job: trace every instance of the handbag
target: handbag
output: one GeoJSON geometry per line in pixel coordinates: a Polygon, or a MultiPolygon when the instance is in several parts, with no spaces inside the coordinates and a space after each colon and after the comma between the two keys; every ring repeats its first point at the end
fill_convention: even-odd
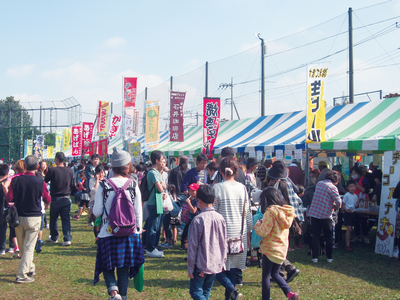
{"type": "Polygon", "coordinates": [[[290,236],[292,236],[293,237],[302,235],[302,227],[297,219],[298,218],[294,218],[291,226],[289,230],[290,236]]]}
{"type": "Polygon", "coordinates": [[[228,255],[235,255],[240,254],[244,252],[243,233],[244,227],[244,223],[245,209],[247,201],[247,192],[245,186],[244,189],[245,194],[243,208],[242,219],[241,232],[240,236],[236,236],[228,239],[227,241],[228,255]]]}

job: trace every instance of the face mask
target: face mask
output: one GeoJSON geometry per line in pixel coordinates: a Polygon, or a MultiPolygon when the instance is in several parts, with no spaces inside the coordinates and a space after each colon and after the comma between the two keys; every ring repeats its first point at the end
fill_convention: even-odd
{"type": "Polygon", "coordinates": [[[359,175],[357,174],[355,174],[353,175],[352,176],[353,179],[358,179],[359,177],[359,175]]]}

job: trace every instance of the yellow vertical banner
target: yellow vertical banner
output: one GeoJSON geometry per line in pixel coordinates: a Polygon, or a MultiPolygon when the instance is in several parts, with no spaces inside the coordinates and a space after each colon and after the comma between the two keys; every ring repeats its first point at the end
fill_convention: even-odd
{"type": "Polygon", "coordinates": [[[323,64],[319,65],[312,65],[308,66],[307,72],[307,126],[306,143],[319,143],[325,141],[325,123],[326,119],[324,94],[325,83],[328,73],[328,64],[323,64]]]}
{"type": "Polygon", "coordinates": [[[54,146],[48,146],[47,149],[47,158],[54,158],[54,146]]]}
{"type": "Polygon", "coordinates": [[[145,141],[145,147],[148,148],[153,148],[158,146],[159,144],[159,117],[160,105],[160,101],[146,101],[146,114],[145,141]]]}
{"type": "Polygon", "coordinates": [[[108,119],[110,107],[110,103],[108,102],[103,101],[99,101],[98,113],[97,120],[97,135],[101,136],[103,135],[107,135],[108,125],[108,119]]]}
{"type": "Polygon", "coordinates": [[[26,156],[32,155],[33,142],[32,139],[28,139],[27,141],[27,145],[26,156]]]}
{"type": "Polygon", "coordinates": [[[71,138],[71,128],[65,128],[64,131],[64,135],[62,151],[64,151],[68,150],[69,146],[70,146],[71,138]]]}

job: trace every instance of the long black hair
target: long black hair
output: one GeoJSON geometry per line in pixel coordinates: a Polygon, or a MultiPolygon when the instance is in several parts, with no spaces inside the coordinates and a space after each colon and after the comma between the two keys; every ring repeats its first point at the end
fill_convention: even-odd
{"type": "MultiPolygon", "coordinates": [[[[290,204],[289,196],[288,191],[287,185],[285,181],[281,180],[278,180],[279,181],[278,186],[279,192],[280,190],[281,195],[286,203],[284,204],[290,204]]],[[[277,180],[273,178],[269,176],[267,176],[267,181],[268,183],[273,180],[277,180]]]]}
{"type": "Polygon", "coordinates": [[[264,214],[266,210],[269,206],[274,205],[282,206],[286,204],[279,191],[272,187],[266,187],[268,188],[264,189],[260,196],[261,212],[264,214]]]}

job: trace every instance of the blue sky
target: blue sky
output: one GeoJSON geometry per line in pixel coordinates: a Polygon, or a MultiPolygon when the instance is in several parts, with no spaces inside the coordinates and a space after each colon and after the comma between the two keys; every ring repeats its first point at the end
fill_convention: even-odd
{"type": "MultiPolygon", "coordinates": [[[[382,89],[384,94],[400,91],[400,28],[395,28],[395,22],[400,22],[400,1],[261,1],[256,0],[240,1],[65,1],[1,1],[0,36],[0,99],[12,95],[24,105],[42,103],[73,97],[82,105],[84,122],[94,120],[98,100],[114,102],[116,111],[121,110],[122,76],[138,76],[138,107],[143,108],[144,88],[148,86],[148,100],[161,100],[162,118],[168,115],[169,76],[174,77],[174,90],[187,91],[185,110],[200,111],[201,100],[204,95],[204,63],[210,62],[209,96],[219,96],[223,101],[230,96],[230,91],[218,89],[219,83],[229,83],[232,76],[235,84],[234,95],[241,118],[259,116],[260,43],[253,33],[260,33],[267,45],[266,64],[266,100],[267,114],[305,109],[305,67],[289,72],[285,71],[331,54],[324,62],[330,62],[330,78],[327,83],[325,100],[331,105],[333,97],[348,95],[348,85],[346,76],[348,61],[347,51],[331,55],[347,47],[347,12],[349,7],[353,7],[354,44],[377,35],[355,48],[355,93],[362,93],[382,89]],[[331,38],[315,43],[327,37],[331,38]]],[[[225,104],[221,116],[230,119],[230,106],[225,104]]]]}

